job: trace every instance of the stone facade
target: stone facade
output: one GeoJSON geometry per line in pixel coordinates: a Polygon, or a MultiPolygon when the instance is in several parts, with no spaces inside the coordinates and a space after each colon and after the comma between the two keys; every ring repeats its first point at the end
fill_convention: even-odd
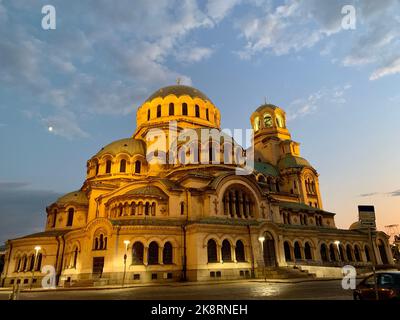
{"type": "MultiPolygon", "coordinates": [[[[286,125],[285,112],[277,106],[266,104],[260,107],[252,114],[250,119],[254,132],[254,171],[247,175],[236,175],[236,165],[231,163],[214,163],[215,158],[233,157],[238,147],[233,142],[212,155],[209,163],[155,163],[148,160],[149,150],[154,149],[154,141],[147,138],[152,129],[156,128],[166,133],[168,146],[177,141],[168,129],[171,121],[175,122],[177,130],[206,128],[220,130],[220,112],[210,99],[196,89],[180,85],[161,88],[139,107],[137,113],[137,129],[131,138],[118,140],[104,147],[87,162],[87,176],[81,188],[62,197],[46,208],[47,222],[43,232],[8,241],[2,280],[4,286],[20,283],[40,285],[43,265],[54,265],[58,285],[62,286],[86,283],[103,284],[135,283],[157,281],[232,279],[263,276],[265,269],[285,268],[295,265],[311,266],[315,269],[350,264],[359,267],[368,267],[376,259],[377,264],[393,264],[387,235],[373,230],[371,242],[367,232],[354,225],[349,231],[336,228],[334,214],[323,210],[317,171],[300,154],[299,143],[292,140],[286,125]]],[[[193,156],[184,150],[179,159],[193,156]]],[[[229,139],[224,136],[224,143],[229,143],[229,139]]]]}

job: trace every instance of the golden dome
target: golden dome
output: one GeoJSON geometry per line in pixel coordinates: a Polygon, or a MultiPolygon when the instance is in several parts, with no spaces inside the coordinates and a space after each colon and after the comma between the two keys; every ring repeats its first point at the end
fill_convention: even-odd
{"type": "Polygon", "coordinates": [[[183,85],[170,85],[172,86],[168,86],[161,88],[153,93],[146,101],[147,102],[159,97],[164,98],[168,96],[169,95],[173,95],[177,97],[185,96],[186,95],[192,98],[199,98],[203,100],[211,101],[206,95],[199,90],[195,88],[189,86],[183,85]]]}
{"type": "Polygon", "coordinates": [[[176,121],[179,128],[219,128],[220,124],[220,112],[206,95],[199,90],[192,87],[178,84],[164,87],[156,91],[138,108],[136,117],[137,127],[134,137],[143,136],[143,132],[152,127],[165,127],[172,121],[176,121]]]}
{"type": "Polygon", "coordinates": [[[121,139],[113,142],[107,145],[100,150],[94,157],[100,157],[105,154],[110,154],[114,156],[120,153],[124,153],[128,154],[132,156],[136,154],[140,154],[141,155],[146,156],[146,145],[144,141],[131,138],[124,138],[126,139],[121,139]]]}

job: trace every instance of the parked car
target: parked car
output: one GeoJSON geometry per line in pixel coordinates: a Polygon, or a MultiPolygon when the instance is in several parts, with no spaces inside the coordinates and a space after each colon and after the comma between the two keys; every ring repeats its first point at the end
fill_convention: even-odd
{"type": "MultiPolygon", "coordinates": [[[[379,300],[400,300],[400,271],[386,271],[376,273],[377,286],[378,296],[379,300]]],[[[361,281],[357,286],[353,293],[354,300],[376,300],[376,292],[374,279],[374,275],[370,275],[361,281]]]]}

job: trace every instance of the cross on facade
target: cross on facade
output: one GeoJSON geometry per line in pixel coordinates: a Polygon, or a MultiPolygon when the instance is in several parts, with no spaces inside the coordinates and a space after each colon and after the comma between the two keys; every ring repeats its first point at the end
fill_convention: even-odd
{"type": "Polygon", "coordinates": [[[161,207],[160,210],[160,211],[164,216],[164,214],[166,211],[165,207],[161,207]]]}
{"type": "Polygon", "coordinates": [[[260,207],[261,209],[262,215],[265,219],[265,216],[264,211],[266,207],[265,208],[264,203],[262,203],[260,207]]]}
{"type": "Polygon", "coordinates": [[[217,199],[214,199],[213,204],[214,202],[215,212],[217,216],[218,214],[218,203],[219,203],[217,199]]]}

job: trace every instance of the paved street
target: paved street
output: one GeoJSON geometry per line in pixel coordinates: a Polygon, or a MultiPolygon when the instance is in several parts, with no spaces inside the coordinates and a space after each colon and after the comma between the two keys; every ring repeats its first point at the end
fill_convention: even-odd
{"type": "MultiPolygon", "coordinates": [[[[340,280],[330,280],[328,281],[315,281],[296,283],[276,283],[254,282],[249,281],[245,282],[205,284],[174,284],[162,286],[142,287],[119,289],[86,290],[64,291],[40,292],[21,292],[20,300],[42,300],[40,299],[63,300],[73,299],[82,300],[130,300],[134,299],[153,300],[164,300],[221,299],[245,300],[248,299],[290,299],[325,300],[352,299],[352,291],[342,289],[340,280]]],[[[0,291],[0,300],[7,300],[10,292],[0,291]]]]}

